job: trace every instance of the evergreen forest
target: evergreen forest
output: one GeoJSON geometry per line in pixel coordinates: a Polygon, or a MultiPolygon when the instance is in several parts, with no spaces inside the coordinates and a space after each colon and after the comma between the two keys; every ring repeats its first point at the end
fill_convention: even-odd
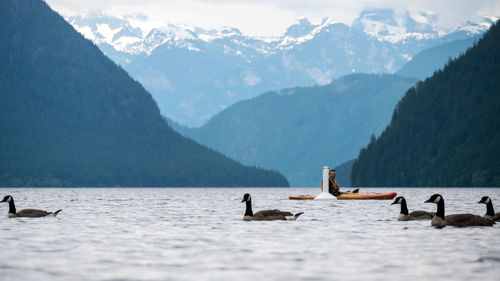
{"type": "Polygon", "coordinates": [[[431,77],[411,88],[397,105],[389,125],[378,138],[373,137],[367,147],[361,150],[358,158],[353,165],[351,177],[354,186],[393,186],[484,187],[500,187],[500,27],[497,21],[484,36],[484,37],[457,59],[449,61],[443,70],[438,71],[431,77]]]}
{"type": "MultiPolygon", "coordinates": [[[[357,157],[359,152],[369,141],[372,134],[380,134],[388,124],[395,106],[409,88],[417,83],[417,79],[385,74],[351,74],[334,80],[325,86],[303,87],[284,89],[278,92],[268,92],[251,99],[238,102],[215,115],[201,128],[187,128],[171,122],[173,128],[181,133],[242,163],[277,170],[289,180],[291,186],[319,186],[321,178],[323,166],[334,167],[357,157]]],[[[346,184],[350,183],[341,179],[339,173],[339,180],[346,184]]]]}
{"type": "Polygon", "coordinates": [[[99,186],[131,186],[135,187],[156,186],[288,186],[288,180],[277,172],[246,166],[180,135],[171,129],[161,115],[151,95],[122,69],[105,56],[91,41],[85,39],[59,15],[50,9],[43,0],[5,0],[0,8],[0,186],[78,186],[90,187],[99,186]]]}

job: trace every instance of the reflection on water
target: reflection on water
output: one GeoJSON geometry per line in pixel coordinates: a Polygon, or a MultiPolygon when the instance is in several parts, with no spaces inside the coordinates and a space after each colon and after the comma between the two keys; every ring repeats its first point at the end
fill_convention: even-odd
{"type": "MultiPolygon", "coordinates": [[[[315,189],[278,188],[274,189],[112,189],[13,189],[3,188],[1,196],[13,194],[18,210],[25,208],[38,208],[50,211],[63,209],[59,216],[35,219],[25,218],[7,219],[8,206],[4,202],[0,206],[0,237],[2,241],[0,253],[0,280],[255,280],[357,280],[361,279],[378,280],[497,280],[500,275],[500,223],[493,227],[454,228],[434,229],[428,221],[398,222],[399,205],[391,206],[392,200],[372,201],[293,201],[287,199],[289,194],[314,194],[315,189]],[[273,208],[304,213],[297,221],[249,222],[242,221],[245,205],[239,202],[246,191],[252,195],[254,211],[273,208]]],[[[433,193],[441,193],[445,200],[447,214],[468,212],[483,215],[486,211],[485,205],[476,203],[484,195],[490,196],[496,208],[500,210],[500,189],[414,189],[370,189],[377,192],[395,191],[406,197],[409,210],[421,209],[435,211],[435,204],[422,203],[433,193]]]]}

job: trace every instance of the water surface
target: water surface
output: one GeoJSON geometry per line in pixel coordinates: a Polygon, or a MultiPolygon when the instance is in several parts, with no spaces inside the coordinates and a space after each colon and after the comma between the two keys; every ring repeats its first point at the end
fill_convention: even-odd
{"type": "MultiPolygon", "coordinates": [[[[266,280],[500,280],[500,223],[493,227],[454,228],[434,229],[428,221],[398,222],[399,205],[391,206],[392,200],[371,201],[288,201],[289,194],[314,194],[316,189],[276,188],[271,189],[249,188],[191,189],[120,189],[114,188],[90,189],[18,189],[3,188],[1,196],[10,194],[14,197],[17,209],[36,208],[52,211],[63,209],[58,217],[7,219],[8,204],[0,203],[0,237],[2,241],[0,253],[0,280],[266,280]],[[305,212],[297,221],[249,222],[242,221],[245,206],[240,202],[245,191],[252,195],[254,210],[277,208],[293,212],[305,212]]],[[[441,193],[445,199],[447,214],[468,212],[483,215],[486,211],[485,205],[476,203],[485,194],[492,198],[496,211],[500,211],[500,189],[379,189],[368,189],[377,192],[395,191],[406,197],[410,211],[419,209],[435,211],[436,205],[422,203],[433,193],[441,193]]]]}

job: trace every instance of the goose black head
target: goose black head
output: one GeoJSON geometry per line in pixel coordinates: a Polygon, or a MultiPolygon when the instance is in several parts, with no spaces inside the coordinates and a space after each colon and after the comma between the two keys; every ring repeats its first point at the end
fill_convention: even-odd
{"type": "Polygon", "coordinates": [[[241,202],[241,203],[251,201],[251,197],[250,194],[246,193],[247,194],[244,194],[243,198],[241,202]]]}
{"type": "Polygon", "coordinates": [[[396,197],[394,201],[391,205],[398,204],[403,204],[403,201],[405,201],[404,197],[400,196],[398,197],[396,197]]]}
{"type": "Polygon", "coordinates": [[[479,202],[476,203],[482,203],[487,204],[491,203],[491,199],[487,196],[483,196],[479,202]]]}
{"type": "Polygon", "coordinates": [[[439,194],[436,194],[432,195],[429,199],[424,202],[426,203],[435,203],[437,204],[443,200],[441,195],[439,194]]]}
{"type": "Polygon", "coordinates": [[[7,196],[6,195],[2,201],[0,201],[0,203],[3,202],[11,202],[12,200],[12,196],[8,195],[7,196]]]}

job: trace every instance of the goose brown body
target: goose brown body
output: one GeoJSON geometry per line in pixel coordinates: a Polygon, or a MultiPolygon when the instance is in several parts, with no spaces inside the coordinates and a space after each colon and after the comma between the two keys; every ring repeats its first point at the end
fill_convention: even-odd
{"type": "Polygon", "coordinates": [[[481,198],[481,200],[477,203],[482,203],[486,204],[487,211],[485,215],[482,217],[485,218],[490,219],[496,221],[500,221],[500,213],[495,213],[492,202],[491,198],[487,196],[485,196],[481,198]]]}
{"type": "Polygon", "coordinates": [[[400,196],[394,199],[396,200],[390,205],[398,204],[402,205],[401,206],[400,214],[398,215],[397,220],[401,221],[422,220],[431,219],[433,218],[435,214],[431,212],[420,210],[412,211],[410,214],[407,207],[406,199],[402,196],[400,196]]]}
{"type": "Polygon", "coordinates": [[[445,206],[443,197],[439,194],[433,194],[425,203],[437,203],[437,210],[436,215],[431,221],[431,226],[442,227],[449,225],[458,227],[481,226],[491,226],[496,223],[490,219],[484,218],[480,216],[468,213],[460,214],[454,214],[445,216],[445,206]]]}
{"type": "Polygon", "coordinates": [[[35,209],[24,209],[17,212],[16,209],[13,197],[9,195],[8,195],[4,197],[4,198],[0,203],[5,202],[9,203],[9,209],[8,216],[9,218],[20,217],[40,217],[53,216],[57,216],[57,214],[62,210],[60,210],[53,212],[49,212],[41,210],[35,209]]]}
{"type": "Polygon", "coordinates": [[[251,198],[250,194],[246,193],[243,198],[242,203],[245,202],[246,204],[246,210],[244,215],[243,220],[248,221],[261,221],[268,220],[266,221],[277,220],[296,220],[302,213],[293,214],[290,212],[285,211],[281,211],[277,209],[268,210],[264,210],[257,212],[254,214],[252,209],[251,202],[251,198]]]}

